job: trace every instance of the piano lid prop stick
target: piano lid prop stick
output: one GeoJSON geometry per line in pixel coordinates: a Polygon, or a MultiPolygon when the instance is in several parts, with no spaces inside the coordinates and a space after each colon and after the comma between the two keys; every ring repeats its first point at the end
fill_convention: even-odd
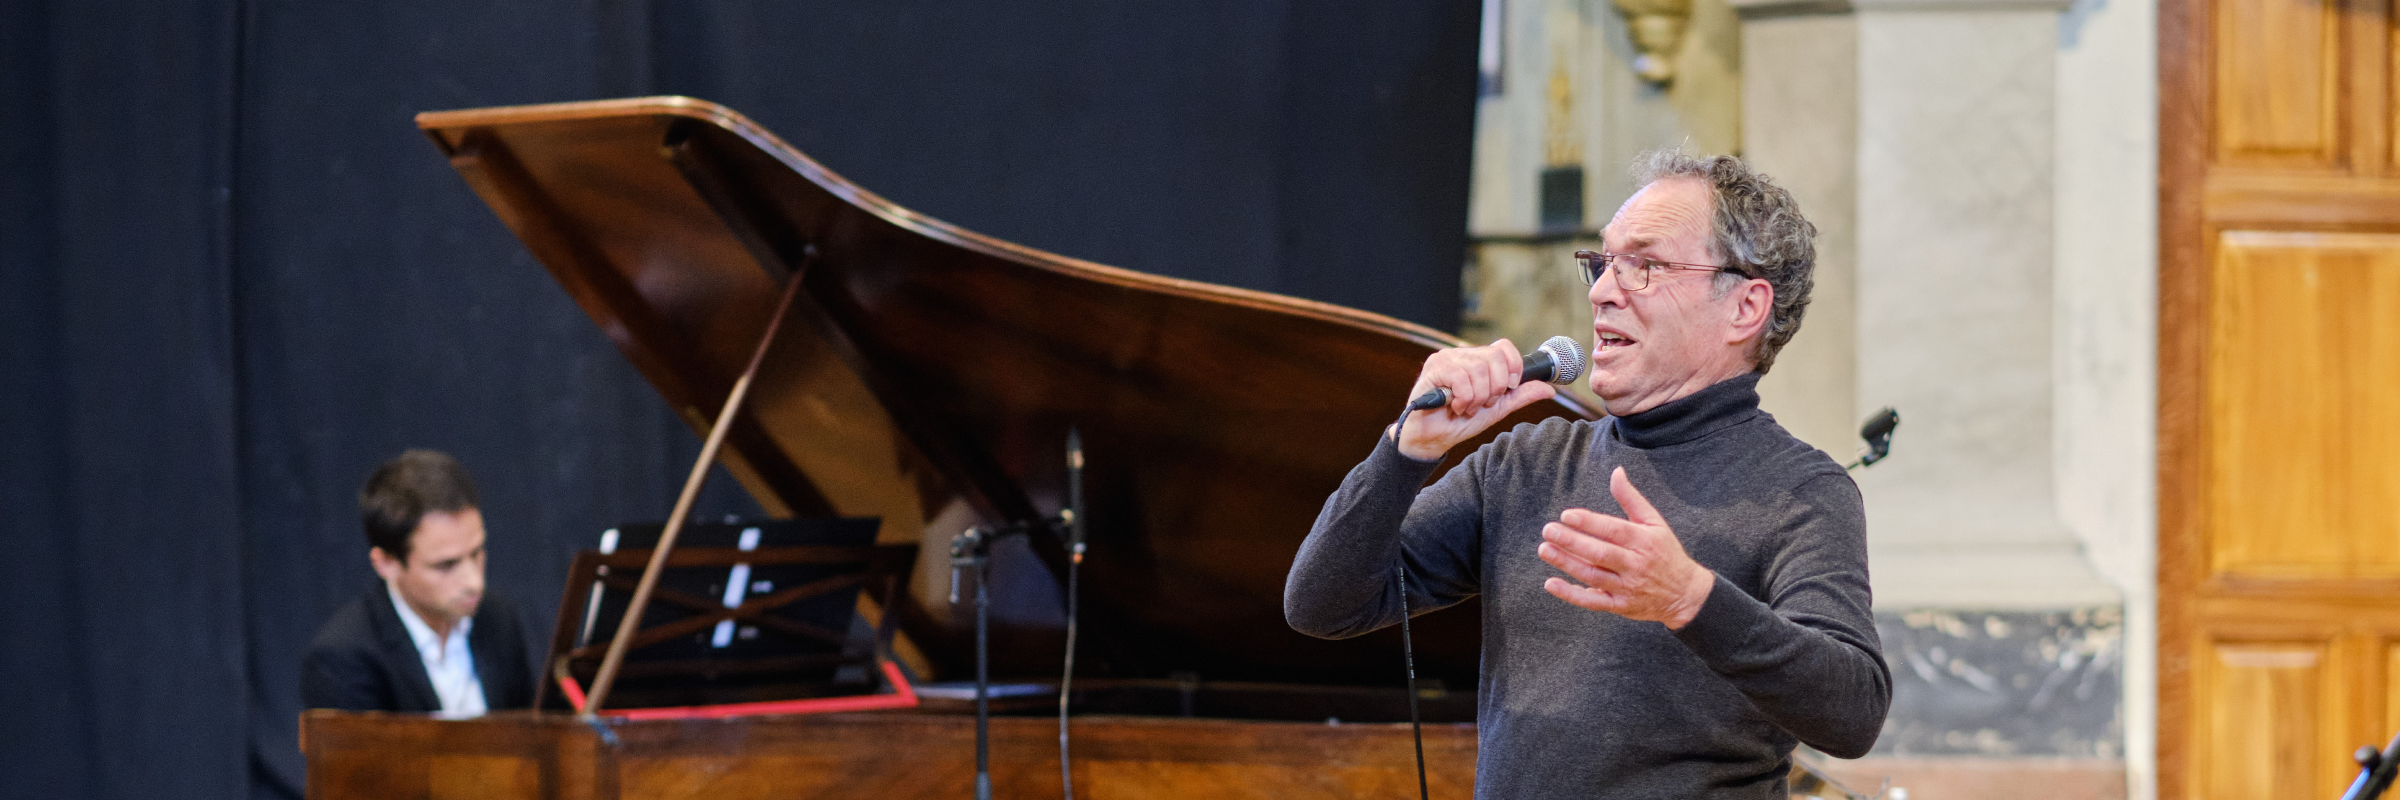
{"type": "Polygon", "coordinates": [[[734,384],[723,408],[709,434],[622,617],[593,682],[581,715],[587,718],[596,716],[606,699],[661,572],[732,423],[744,403],[745,397],[801,286],[802,279],[816,252],[811,246],[806,259],[788,276],[784,294],[769,322],[749,363],[734,384]]]}

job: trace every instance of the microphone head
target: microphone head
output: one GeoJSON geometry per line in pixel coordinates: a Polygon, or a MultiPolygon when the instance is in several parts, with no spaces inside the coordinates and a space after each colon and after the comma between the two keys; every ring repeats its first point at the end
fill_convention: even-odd
{"type": "Polygon", "coordinates": [[[1579,379],[1586,367],[1586,354],[1580,343],[1566,336],[1553,336],[1542,344],[1537,350],[1549,354],[1554,365],[1548,382],[1561,385],[1569,385],[1579,379]]]}
{"type": "Polygon", "coordinates": [[[1899,423],[1900,419],[1895,409],[1886,407],[1873,416],[1861,427],[1860,436],[1871,443],[1880,440],[1888,441],[1899,423]]]}
{"type": "Polygon", "coordinates": [[[1875,463],[1888,455],[1890,451],[1892,435],[1899,422],[1899,417],[1895,409],[1887,407],[1881,410],[1863,425],[1860,434],[1868,446],[1868,451],[1862,455],[1859,464],[1863,466],[1875,463]]]}

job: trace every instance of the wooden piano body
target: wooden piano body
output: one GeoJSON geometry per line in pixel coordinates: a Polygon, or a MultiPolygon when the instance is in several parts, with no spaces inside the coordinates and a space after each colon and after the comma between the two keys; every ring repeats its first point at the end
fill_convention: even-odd
{"type": "MultiPolygon", "coordinates": [[[[472,720],[439,720],[427,716],[313,711],[305,718],[309,797],[534,800],[846,798],[973,798],[973,718],[954,714],[879,713],[625,722],[610,725],[615,744],[572,715],[507,712],[472,720]]],[[[1079,798],[1342,798],[1414,796],[1416,788],[1412,744],[1407,724],[1341,724],[1102,716],[1075,720],[1074,786],[1079,798]]],[[[1055,798],[1062,795],[1055,718],[1000,716],[992,724],[993,787],[996,798],[1055,798]]],[[[1429,780],[1435,797],[1465,797],[1471,793],[1476,745],[1473,725],[1443,723],[1424,730],[1429,780]]]]}
{"type": "MultiPolygon", "coordinates": [[[[1090,555],[1083,564],[1078,658],[1074,766],[1078,794],[1089,797],[1347,797],[1414,790],[1397,633],[1326,642],[1291,632],[1280,615],[1283,576],[1323,501],[1392,419],[1423,358],[1453,336],[1355,309],[1105,267],[981,236],[900,208],[842,179],[731,110],[699,100],[669,97],[420,114],[419,127],[682,417],[704,431],[728,396],[791,279],[802,285],[719,458],[772,515],[881,517],[880,544],[920,544],[920,559],[896,612],[902,661],[926,680],[959,680],[972,670],[970,614],[948,602],[947,541],[972,524],[1041,524],[1066,503],[1063,439],[1072,425],[1085,442],[1090,555]]],[[[472,720],[314,711],[302,719],[310,798],[489,797],[969,797],[973,722],[955,706],[899,712],[588,724],[566,714],[505,713],[472,720]]],[[[1043,532],[1008,540],[993,553],[993,673],[997,679],[1057,680],[1062,650],[1064,549],[1056,536],[1043,532]]],[[[1418,677],[1439,682],[1425,751],[1438,795],[1462,796],[1472,784],[1478,610],[1472,602],[1419,619],[1415,632],[1418,677]]],[[[1055,717],[996,718],[993,773],[1000,797],[1050,797],[1060,788],[1055,717]]],[[[1563,399],[1521,411],[1516,421],[1593,414],[1563,399]]]]}

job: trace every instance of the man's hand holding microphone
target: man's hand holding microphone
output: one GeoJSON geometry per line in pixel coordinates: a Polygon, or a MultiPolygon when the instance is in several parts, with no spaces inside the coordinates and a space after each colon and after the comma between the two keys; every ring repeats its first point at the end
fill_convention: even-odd
{"type": "Polygon", "coordinates": [[[1453,447],[1487,429],[1500,420],[1529,405],[1555,397],[1555,386],[1572,383],[1583,371],[1586,362],[1582,347],[1572,339],[1557,335],[1532,352],[1520,356],[1514,344],[1505,338],[1485,346],[1444,349],[1429,356],[1410,395],[1414,399],[1399,429],[1397,445],[1402,454],[1420,461],[1438,460],[1453,447]]]}

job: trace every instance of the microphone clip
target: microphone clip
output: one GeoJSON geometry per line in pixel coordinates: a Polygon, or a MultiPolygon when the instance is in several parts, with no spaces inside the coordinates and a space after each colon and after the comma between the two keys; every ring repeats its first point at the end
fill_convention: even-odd
{"type": "Polygon", "coordinates": [[[950,544],[951,573],[949,603],[959,603],[959,574],[962,569],[980,568],[989,562],[991,545],[1010,536],[1027,534],[1029,528],[1023,523],[1011,523],[1003,525],[971,527],[954,537],[950,544]]]}

